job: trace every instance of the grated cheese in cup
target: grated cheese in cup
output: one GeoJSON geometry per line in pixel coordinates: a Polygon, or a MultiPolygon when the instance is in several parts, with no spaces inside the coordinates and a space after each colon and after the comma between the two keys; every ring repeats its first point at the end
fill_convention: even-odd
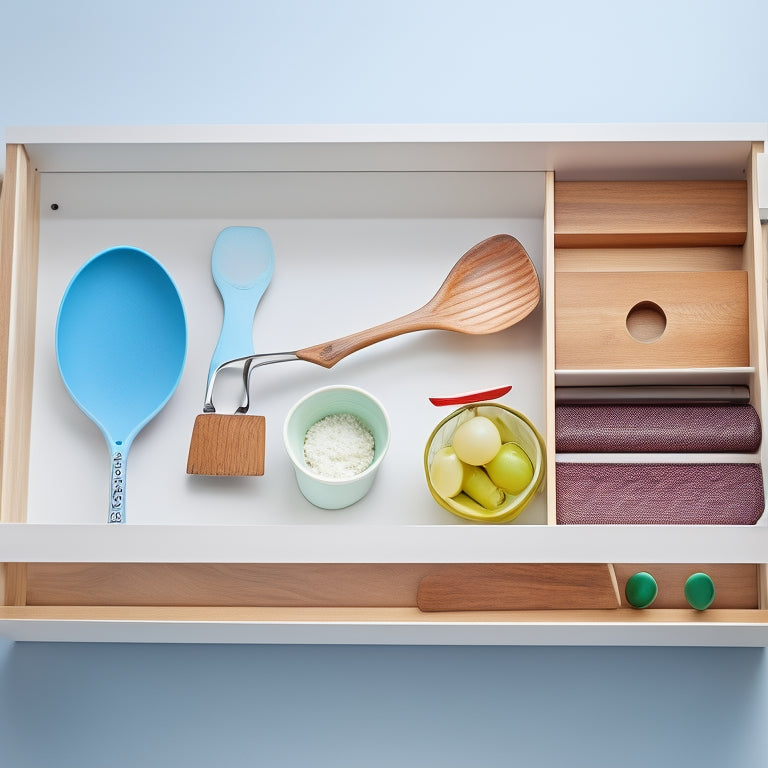
{"type": "Polygon", "coordinates": [[[308,468],[317,474],[332,479],[342,479],[352,477],[361,473],[371,465],[374,455],[374,438],[370,431],[357,416],[349,413],[339,413],[326,416],[311,426],[306,433],[304,443],[304,458],[308,468]]]}

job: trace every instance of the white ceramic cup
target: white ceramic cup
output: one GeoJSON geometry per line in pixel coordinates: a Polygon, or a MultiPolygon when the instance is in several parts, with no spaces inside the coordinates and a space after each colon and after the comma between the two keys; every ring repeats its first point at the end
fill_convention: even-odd
{"type": "Polygon", "coordinates": [[[316,506],[325,509],[338,509],[349,506],[364,497],[371,488],[381,463],[388,449],[390,440],[390,424],[387,414],[379,400],[363,389],[346,385],[333,385],[310,392],[296,403],[287,414],[283,428],[284,445],[294,468],[299,489],[306,499],[316,506]],[[304,443],[307,430],[326,415],[348,413],[358,417],[372,434],[374,439],[374,454],[372,462],[364,471],[354,476],[340,479],[325,477],[314,472],[307,467],[304,457],[304,443]]]}

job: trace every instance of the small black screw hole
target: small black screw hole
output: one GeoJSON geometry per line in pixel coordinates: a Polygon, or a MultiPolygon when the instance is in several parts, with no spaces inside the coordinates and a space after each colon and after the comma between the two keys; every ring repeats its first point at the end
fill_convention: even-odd
{"type": "Polygon", "coordinates": [[[50,205],[51,210],[55,211],[59,209],[59,205],[56,203],[54,203],[50,205]]]}

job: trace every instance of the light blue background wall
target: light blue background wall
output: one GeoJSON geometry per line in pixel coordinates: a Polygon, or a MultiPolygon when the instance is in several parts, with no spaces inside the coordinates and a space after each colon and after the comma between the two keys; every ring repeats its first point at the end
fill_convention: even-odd
{"type": "MultiPolygon", "coordinates": [[[[768,15],[765,0],[647,0],[643,3],[481,0],[466,3],[407,0],[246,1],[140,0],[118,5],[104,0],[0,0],[0,133],[9,125],[131,123],[768,121],[768,15]]],[[[10,644],[0,639],[0,768],[165,765],[386,766],[678,766],[762,768],[768,763],[768,669],[761,649],[280,647],[236,647],[10,644]]]]}

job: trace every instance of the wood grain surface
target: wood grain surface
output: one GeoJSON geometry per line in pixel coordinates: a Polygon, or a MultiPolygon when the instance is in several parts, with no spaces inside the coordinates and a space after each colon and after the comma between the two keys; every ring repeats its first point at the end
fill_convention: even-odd
{"type": "Polygon", "coordinates": [[[240,414],[236,415],[218,414],[199,414],[195,419],[188,457],[187,474],[219,476],[259,476],[264,474],[266,419],[262,416],[240,414]]]}
{"type": "Polygon", "coordinates": [[[557,610],[614,609],[619,607],[620,601],[612,568],[609,564],[520,564],[484,565],[462,564],[446,567],[441,571],[425,576],[419,584],[417,604],[421,611],[532,610],[557,610]]]}
{"type": "Polygon", "coordinates": [[[307,608],[420,608],[426,611],[441,611],[610,610],[627,605],[624,593],[627,578],[639,571],[649,571],[657,581],[660,590],[653,609],[687,609],[683,587],[689,574],[699,571],[707,572],[715,582],[716,598],[713,608],[753,610],[761,606],[759,567],[752,564],[488,564],[341,564],[31,563],[6,566],[6,605],[50,606],[133,606],[307,608]],[[25,586],[25,595],[18,592],[19,585],[25,586]]]}
{"type": "Polygon", "coordinates": [[[749,362],[749,317],[747,272],[738,270],[721,272],[558,272],[555,277],[555,366],[560,369],[695,368],[748,366],[749,362]],[[628,317],[633,308],[651,303],[662,311],[666,324],[660,337],[650,342],[633,337],[628,326],[628,317]]]}
{"type": "Polygon", "coordinates": [[[24,146],[9,144],[6,148],[6,170],[0,195],[0,522],[25,522],[26,518],[32,402],[32,385],[34,364],[39,234],[39,173],[32,168],[24,146]]]}
{"type": "Polygon", "coordinates": [[[13,606],[25,605],[27,598],[27,565],[23,563],[6,563],[0,565],[0,605],[13,606]]]}
{"type": "Polygon", "coordinates": [[[691,246],[742,245],[747,233],[747,182],[740,180],[724,180],[718,181],[698,180],[694,181],[664,181],[556,182],[555,187],[555,246],[559,248],[691,246]]]}
{"type": "Polygon", "coordinates": [[[189,606],[207,605],[226,606],[414,606],[419,580],[434,566],[403,564],[254,564],[170,564],[157,563],[89,564],[30,564],[27,603],[31,605],[166,605],[189,606]]]}

